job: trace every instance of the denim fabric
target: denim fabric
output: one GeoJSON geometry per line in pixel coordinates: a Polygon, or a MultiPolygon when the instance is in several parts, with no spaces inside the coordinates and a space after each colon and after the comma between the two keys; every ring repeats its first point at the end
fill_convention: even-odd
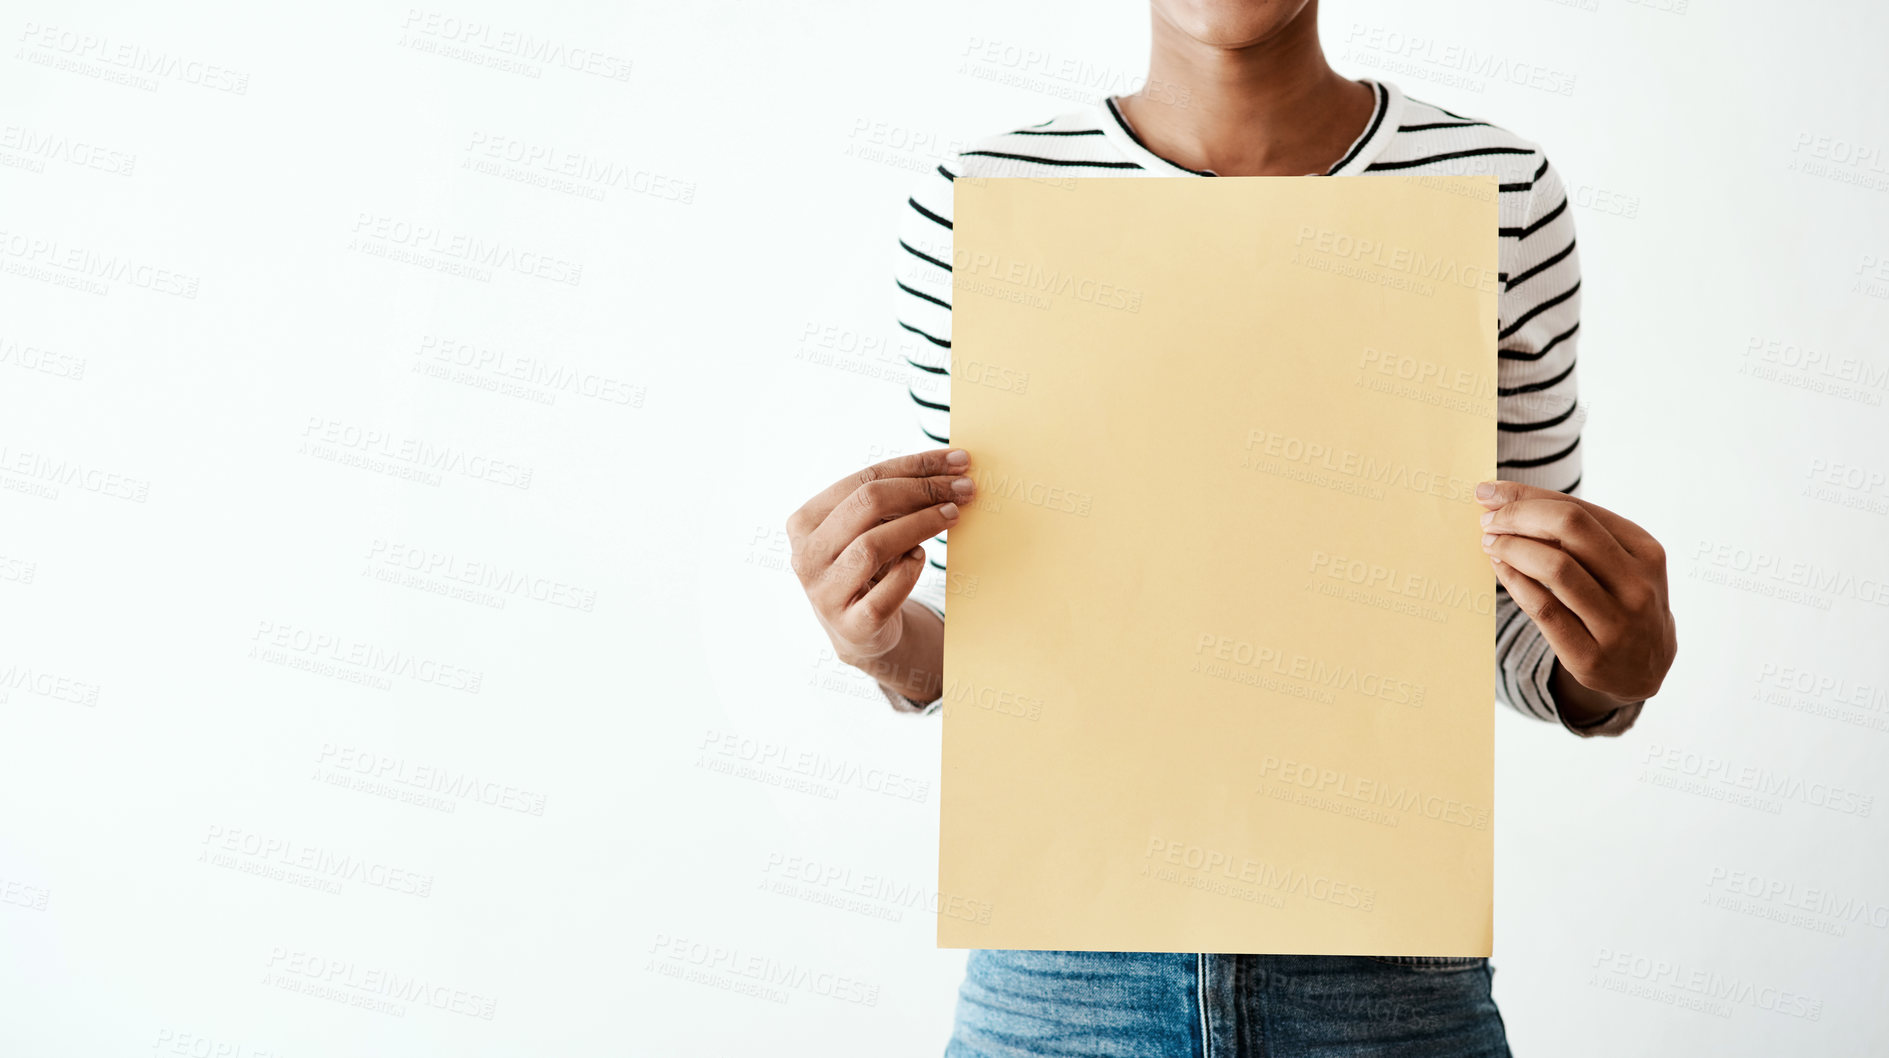
{"type": "Polygon", "coordinates": [[[1101,1058],[1509,1058],[1503,1024],[1490,993],[1493,970],[1486,959],[1450,958],[972,950],[958,1000],[954,1032],[945,1049],[946,1058],[1030,1058],[1079,1055],[1101,1058]]]}

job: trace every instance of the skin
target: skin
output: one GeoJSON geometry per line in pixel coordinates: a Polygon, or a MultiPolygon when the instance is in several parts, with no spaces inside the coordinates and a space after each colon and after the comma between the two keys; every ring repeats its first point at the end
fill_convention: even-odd
{"type": "Polygon", "coordinates": [[[1316,1],[1157,0],[1152,6],[1152,39],[1149,72],[1143,90],[1117,100],[1135,134],[1155,153],[1193,169],[1210,170],[1223,176],[1303,175],[1323,172],[1340,159],[1366,126],[1376,106],[1370,86],[1344,78],[1327,63],[1318,36],[1316,1]]]}
{"type": "Polygon", "coordinates": [[[934,611],[908,598],[926,562],[921,544],[957,522],[962,504],[974,499],[975,483],[968,473],[970,456],[962,449],[936,449],[882,462],[838,480],[794,512],[786,523],[792,554],[790,561],[839,659],[874,675],[881,683],[915,700],[927,701],[938,696],[942,684],[943,624],[934,611]]]}
{"type": "Polygon", "coordinates": [[[1563,716],[1580,727],[1623,705],[1656,695],[1676,655],[1676,631],[1669,605],[1664,549],[1652,535],[1635,523],[1596,504],[1553,491],[1512,482],[1485,482],[1478,486],[1478,500],[1484,507],[1482,544],[1501,583],[1547,638],[1558,659],[1549,685],[1563,716]]]}
{"type": "MultiPolygon", "coordinates": [[[[1148,88],[1117,100],[1125,117],[1148,149],[1183,165],[1228,176],[1298,175],[1328,171],[1361,133],[1375,107],[1372,90],[1331,70],[1318,41],[1316,0],[1154,0],[1148,88]]],[[[1496,576],[1543,633],[1557,656],[1549,686],[1562,717],[1577,727],[1592,725],[1624,705],[1656,694],[1677,653],[1662,547],[1639,525],[1594,503],[1514,482],[1492,481],[1478,487],[1482,540],[1496,576]]],[[[938,449],[880,463],[835,482],[794,512],[787,523],[796,572],[838,657],[910,699],[929,702],[942,689],[943,623],[934,612],[909,598],[926,561],[920,543],[955,524],[962,505],[975,499],[967,452],[938,449]]]]}

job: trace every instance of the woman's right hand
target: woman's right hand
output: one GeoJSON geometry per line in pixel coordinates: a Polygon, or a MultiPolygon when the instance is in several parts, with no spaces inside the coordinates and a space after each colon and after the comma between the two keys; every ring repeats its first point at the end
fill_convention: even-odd
{"type": "Polygon", "coordinates": [[[922,572],[925,556],[921,544],[956,523],[962,505],[974,496],[974,484],[968,474],[969,455],[961,449],[937,449],[884,461],[841,479],[797,509],[786,522],[792,553],[791,564],[842,662],[863,668],[897,648],[903,635],[903,606],[922,572]]]}

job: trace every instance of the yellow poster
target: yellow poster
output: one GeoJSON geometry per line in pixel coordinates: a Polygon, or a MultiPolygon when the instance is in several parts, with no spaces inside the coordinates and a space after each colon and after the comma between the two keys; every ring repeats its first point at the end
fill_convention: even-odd
{"type": "Polygon", "coordinates": [[[942,896],[988,908],[988,915],[938,917],[940,947],[1462,956],[1490,954],[1492,921],[1494,591],[1472,490],[1495,475],[1497,243],[1496,181],[1489,177],[959,179],[955,185],[951,441],[971,452],[978,493],[950,534],[939,884],[942,896]]]}

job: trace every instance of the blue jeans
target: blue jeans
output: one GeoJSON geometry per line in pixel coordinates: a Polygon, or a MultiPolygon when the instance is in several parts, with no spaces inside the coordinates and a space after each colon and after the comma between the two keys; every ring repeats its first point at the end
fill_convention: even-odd
{"type": "Polygon", "coordinates": [[[945,1058],[1037,1058],[1041,1056],[1210,1058],[1509,1058],[1504,1028],[1490,991],[1493,970],[1485,958],[1456,958],[972,950],[957,1006],[954,1029],[945,1058]]]}

